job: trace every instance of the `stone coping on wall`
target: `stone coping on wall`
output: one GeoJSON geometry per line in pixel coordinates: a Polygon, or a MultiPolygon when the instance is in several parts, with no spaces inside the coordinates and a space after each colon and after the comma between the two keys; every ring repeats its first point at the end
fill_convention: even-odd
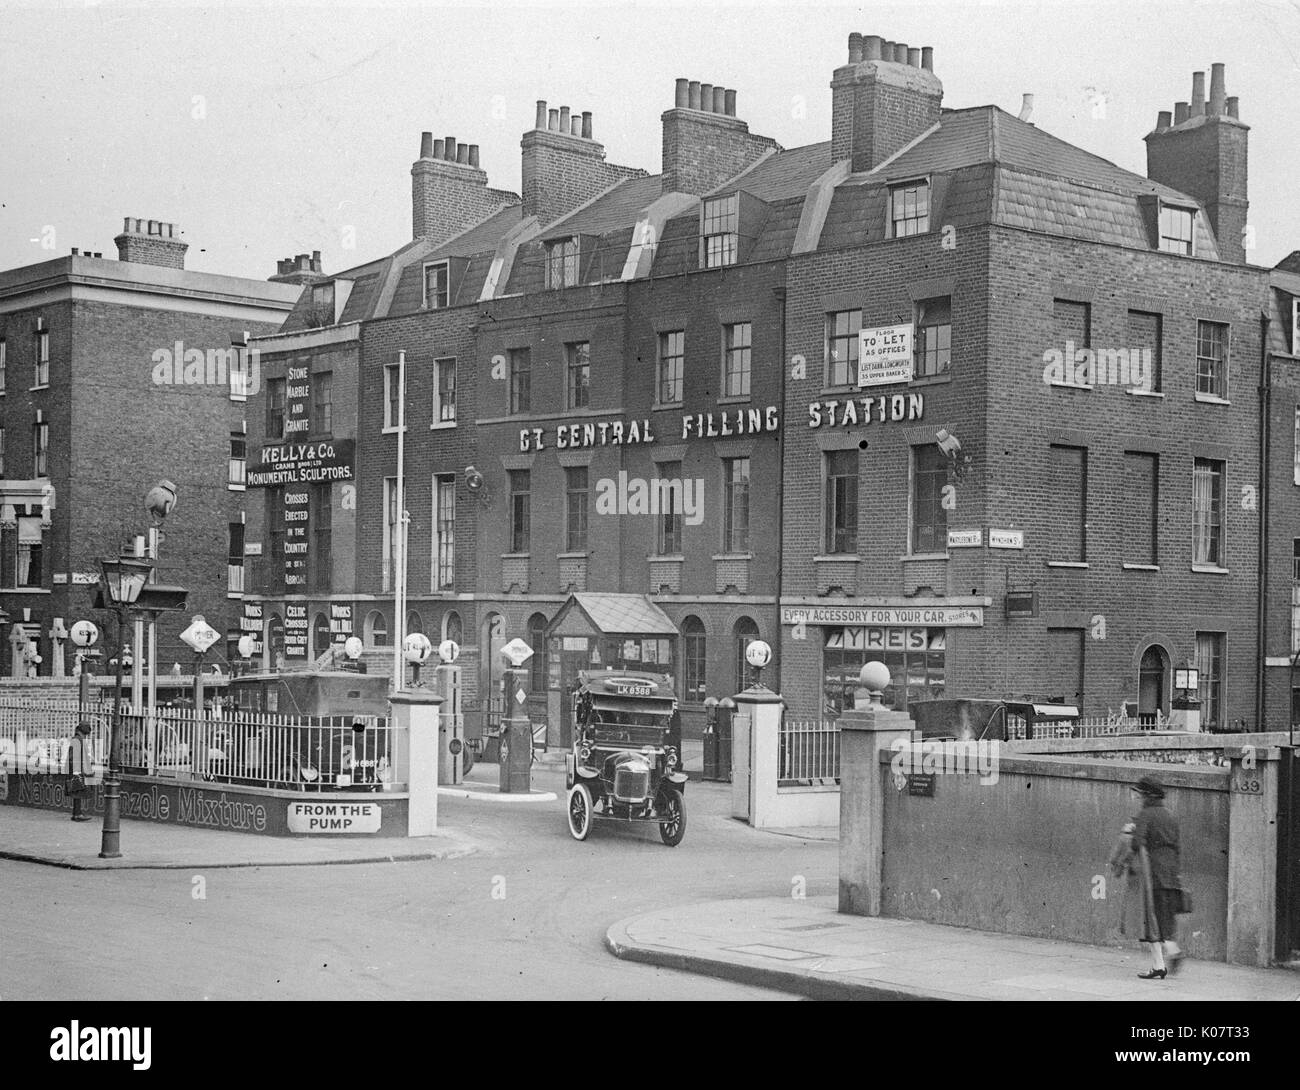
{"type": "MultiPolygon", "coordinates": [[[[998,752],[996,768],[999,775],[1014,774],[1047,776],[1056,778],[1135,783],[1144,775],[1154,775],[1167,788],[1186,788],[1202,790],[1227,791],[1231,771],[1225,767],[1178,765],[1154,762],[1122,761],[1066,755],[1015,753],[1009,754],[1003,750],[998,752]]],[[[895,756],[894,751],[886,749],[878,753],[881,765],[891,765],[895,756]]],[[[925,743],[914,743],[918,753],[925,743]]],[[[976,751],[972,742],[970,751],[972,758],[976,751]]],[[[979,775],[973,767],[968,774],[979,775]]],[[[955,752],[960,755],[963,751],[958,747],[955,752]]]]}
{"type": "Polygon", "coordinates": [[[1023,754],[1068,754],[1104,751],[1183,750],[1234,751],[1249,746],[1259,750],[1274,750],[1290,741],[1286,731],[1243,733],[1169,732],[1102,736],[1083,738],[1047,738],[1001,742],[1003,750],[1023,754]]]}

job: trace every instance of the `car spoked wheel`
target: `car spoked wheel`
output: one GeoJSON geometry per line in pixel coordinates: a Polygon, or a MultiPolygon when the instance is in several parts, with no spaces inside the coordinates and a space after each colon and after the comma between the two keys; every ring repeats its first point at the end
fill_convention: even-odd
{"type": "Polygon", "coordinates": [[[590,791],[585,783],[577,783],[569,790],[567,811],[570,833],[578,841],[585,840],[591,828],[593,804],[590,791]]]}
{"type": "Polygon", "coordinates": [[[675,789],[665,787],[662,793],[662,803],[659,809],[661,818],[659,827],[663,842],[670,847],[678,845],[684,837],[686,826],[686,816],[683,795],[675,789]]]}

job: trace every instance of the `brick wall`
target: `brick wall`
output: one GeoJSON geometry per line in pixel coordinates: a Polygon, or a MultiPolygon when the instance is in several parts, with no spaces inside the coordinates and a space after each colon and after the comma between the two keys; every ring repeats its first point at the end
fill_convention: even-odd
{"type": "Polygon", "coordinates": [[[704,194],[731,178],[768,152],[779,147],[771,138],[750,134],[747,123],[734,117],[685,108],[675,108],[663,113],[662,158],[663,192],[704,194]]]}
{"type": "Polygon", "coordinates": [[[420,159],[414,162],[411,169],[412,180],[413,238],[424,238],[434,245],[448,239],[505,207],[519,202],[518,195],[487,187],[487,173],[478,168],[446,160],[420,159]]]}
{"type": "Polygon", "coordinates": [[[1240,263],[1246,261],[1245,232],[1248,211],[1247,166],[1248,127],[1234,119],[1216,116],[1206,118],[1204,124],[1194,128],[1152,133],[1147,138],[1148,177],[1204,202],[1215,233],[1221,259],[1240,263]]]}
{"type": "Polygon", "coordinates": [[[876,61],[845,66],[836,71],[832,83],[832,157],[834,161],[851,160],[853,171],[869,171],[902,148],[940,120],[942,85],[931,72],[893,63],[876,61]]]}
{"type": "Polygon", "coordinates": [[[547,130],[530,130],[521,137],[523,216],[536,216],[543,225],[558,219],[616,183],[627,178],[645,176],[645,170],[605,162],[605,150],[601,144],[588,138],[547,130]]]}

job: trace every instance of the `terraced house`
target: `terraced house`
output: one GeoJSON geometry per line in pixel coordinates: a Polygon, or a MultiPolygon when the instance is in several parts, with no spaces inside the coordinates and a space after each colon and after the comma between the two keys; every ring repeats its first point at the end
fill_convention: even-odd
{"type": "MultiPolygon", "coordinates": [[[[748,682],[742,649],[760,635],[778,651],[768,675],[799,719],[834,718],[851,697],[859,666],[876,657],[890,666],[892,706],[940,695],[1053,697],[1085,708],[1169,715],[1175,666],[1197,665],[1207,724],[1253,718],[1261,687],[1259,382],[1269,272],[1246,263],[1246,132],[1219,66],[1147,134],[1148,176],[1127,172],[993,105],[947,110],[931,51],[854,33],[845,63],[831,69],[831,140],[790,150],[748,130],[733,90],[681,78],[664,113],[660,173],[609,163],[590,114],[538,105],[534,127],[522,136],[522,196],[489,189],[474,146],[426,133],[413,169],[413,242],[388,257],[309,286],[283,335],[285,364],[312,339],[346,338],[355,370],[356,409],[340,424],[339,368],[298,363],[334,372],[334,435],[355,438],[355,482],[334,485],[329,565],[307,561],[305,607],[294,610],[303,662],[354,630],[380,660],[402,630],[455,639],[465,648],[469,707],[484,707],[498,689],[501,644],[519,635],[538,650],[530,665],[533,715],[566,741],[569,690],[579,669],[609,665],[669,672],[694,731],[706,696],[725,697],[748,682]],[[397,541],[405,526],[406,616],[392,611],[397,541]],[[396,504],[399,402],[405,406],[403,520],[396,504]],[[333,291],[325,321],[313,322],[310,298],[333,291]]],[[[258,622],[269,633],[296,593],[261,581],[258,622]]],[[[269,499],[260,537],[272,534],[287,499],[269,499]]]]}

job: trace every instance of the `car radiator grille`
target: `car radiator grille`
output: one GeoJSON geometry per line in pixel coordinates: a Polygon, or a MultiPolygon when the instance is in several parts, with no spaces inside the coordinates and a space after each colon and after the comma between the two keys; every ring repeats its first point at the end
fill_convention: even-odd
{"type": "Polygon", "coordinates": [[[649,773],[620,769],[615,773],[614,786],[614,792],[615,798],[621,801],[639,801],[645,798],[648,792],[649,784],[649,773]]]}

